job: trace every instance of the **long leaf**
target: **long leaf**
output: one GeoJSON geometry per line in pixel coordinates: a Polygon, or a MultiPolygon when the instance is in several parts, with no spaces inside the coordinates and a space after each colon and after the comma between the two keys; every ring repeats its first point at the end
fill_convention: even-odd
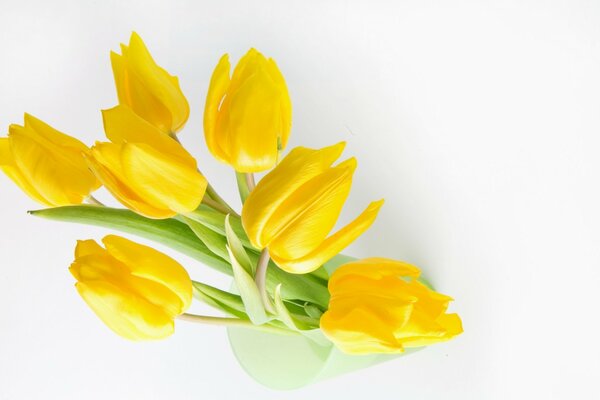
{"type": "Polygon", "coordinates": [[[228,260],[228,254],[226,249],[227,239],[218,233],[208,228],[204,225],[198,222],[184,216],[182,217],[184,221],[196,235],[212,252],[225,260],[228,260]]]}
{"type": "MultiPolygon", "coordinates": [[[[187,217],[203,224],[209,228],[225,236],[225,215],[202,204],[198,209],[185,215],[187,217]]],[[[230,216],[230,220],[231,226],[238,237],[241,240],[245,247],[252,248],[252,246],[248,238],[242,225],[240,217],[234,216],[230,216]]]]}
{"type": "Polygon", "coordinates": [[[229,252],[232,265],[235,283],[244,304],[245,311],[252,322],[257,325],[263,324],[269,321],[269,319],[263,306],[259,290],[251,275],[242,267],[231,250],[229,246],[227,248],[229,252]]]}
{"type": "MultiPolygon", "coordinates": [[[[28,212],[36,216],[48,219],[103,227],[128,233],[160,243],[189,256],[221,272],[232,275],[233,271],[229,263],[212,253],[203,242],[199,240],[192,230],[184,223],[174,219],[167,219],[159,220],[146,218],[128,210],[87,205],[50,208],[28,212]]],[[[273,290],[278,283],[283,283],[282,298],[287,299],[298,299],[318,304],[322,307],[326,307],[329,299],[329,293],[323,281],[310,275],[295,275],[287,273],[271,263],[269,267],[267,278],[267,287],[273,290]]],[[[236,234],[240,227],[235,221],[240,221],[236,218],[232,218],[232,226],[236,234]]],[[[222,224],[220,230],[225,234],[224,220],[226,216],[222,216],[222,224]]],[[[249,253],[251,259],[259,255],[249,253]]]]}
{"type": "Polygon", "coordinates": [[[169,247],[189,256],[221,272],[232,274],[231,266],[224,260],[216,256],[199,240],[191,229],[185,224],[174,219],[164,219],[160,220],[146,218],[128,210],[87,205],[69,206],[30,211],[32,215],[53,220],[79,223],[103,227],[117,230],[151,240],[169,247]]]}

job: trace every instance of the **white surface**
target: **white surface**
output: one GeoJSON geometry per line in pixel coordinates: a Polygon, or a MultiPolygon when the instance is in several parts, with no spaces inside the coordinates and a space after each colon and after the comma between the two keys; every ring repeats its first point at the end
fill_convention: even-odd
{"type": "MultiPolygon", "coordinates": [[[[159,62],[179,77],[193,112],[181,139],[198,158],[202,169],[228,199],[238,199],[230,170],[211,159],[204,145],[201,127],[204,98],[212,69],[223,52],[230,52],[235,61],[252,45],[276,59],[288,82],[294,107],[293,145],[322,146],[346,139],[346,156],[355,155],[360,162],[343,223],[373,199],[384,197],[387,202],[376,224],[347,251],[356,256],[381,255],[407,260],[421,266],[439,290],[455,297],[453,308],[463,317],[465,332],[461,337],[409,357],[283,395],[285,399],[358,398],[422,399],[596,398],[600,367],[597,288],[600,282],[599,141],[600,123],[600,4],[592,1],[339,1],[319,2],[261,1],[161,1],[31,2],[2,0],[0,8],[0,126],[21,122],[24,110],[89,143],[103,138],[99,111],[116,103],[108,54],[137,29],[159,62]]],[[[236,364],[222,329],[178,324],[176,336],[159,344],[131,344],[110,333],[76,295],[68,268],[76,238],[101,238],[107,231],[90,227],[57,223],[29,217],[24,211],[37,207],[2,174],[0,178],[0,399],[281,399],[282,394],[264,389],[249,379],[236,364]]],[[[195,278],[223,284],[227,281],[185,257],[180,257],[195,278]]]]}

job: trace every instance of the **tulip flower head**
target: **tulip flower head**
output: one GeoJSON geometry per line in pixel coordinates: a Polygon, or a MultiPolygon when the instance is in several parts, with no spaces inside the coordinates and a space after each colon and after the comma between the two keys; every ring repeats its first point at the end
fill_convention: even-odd
{"type": "Polygon", "coordinates": [[[93,146],[89,160],[90,167],[108,189],[123,205],[140,214],[152,218],[168,218],[180,213],[191,212],[199,206],[207,186],[207,180],[198,172],[196,160],[174,139],[161,133],[157,128],[137,115],[128,107],[121,105],[103,112],[105,133],[112,143],[97,143],[93,146]]]}
{"type": "Polygon", "coordinates": [[[242,222],[250,240],[254,246],[260,249],[268,248],[272,260],[283,270],[293,273],[308,273],[318,268],[342,250],[369,228],[375,219],[384,200],[373,202],[353,221],[331,236],[327,237],[335,225],[350,190],[353,173],[356,167],[356,160],[351,158],[332,167],[333,162],[339,158],[345,146],[345,142],[318,150],[298,147],[290,152],[277,167],[265,176],[251,193],[244,204],[242,212],[242,222]]]}
{"type": "Polygon", "coordinates": [[[189,105],[180,88],[178,78],[171,75],[165,70],[156,64],[141,38],[137,33],[133,32],[128,46],[121,44],[121,55],[111,52],[111,61],[118,97],[120,104],[129,106],[134,112],[166,134],[174,134],[183,127],[189,116],[189,105]]]}
{"type": "Polygon", "coordinates": [[[406,348],[425,346],[451,339],[463,331],[460,317],[456,314],[447,314],[446,310],[452,298],[434,291],[417,281],[421,271],[416,267],[403,262],[380,258],[369,258],[345,264],[338,268],[330,278],[328,286],[331,295],[328,309],[322,316],[320,322],[321,331],[340,349],[350,354],[389,353],[401,353],[406,348]]]}
{"type": "Polygon", "coordinates": [[[32,198],[42,204],[51,207],[81,204],[88,195],[99,187],[100,183],[89,169],[84,158],[84,154],[90,151],[88,147],[78,140],[55,129],[29,114],[25,114],[24,121],[24,126],[14,124],[10,125],[8,137],[0,138],[0,168],[27,194],[32,198]]]}
{"type": "Polygon", "coordinates": [[[246,55],[239,61],[230,79],[230,62],[227,54],[223,56],[216,67],[212,76],[205,105],[204,124],[205,137],[208,148],[216,159],[231,165],[239,172],[257,172],[267,170],[275,166],[280,150],[286,147],[291,127],[291,102],[285,81],[274,60],[266,58],[255,49],[250,49],[246,55]]]}
{"type": "Polygon", "coordinates": [[[109,235],[102,240],[105,249],[93,240],[79,241],[75,251],[75,259],[70,267],[70,271],[77,281],[76,288],[81,296],[103,322],[118,335],[131,340],[153,340],[166,338],[174,332],[174,318],[182,313],[190,306],[192,299],[192,285],[189,275],[181,265],[171,258],[151,248],[114,235],[109,235]]]}

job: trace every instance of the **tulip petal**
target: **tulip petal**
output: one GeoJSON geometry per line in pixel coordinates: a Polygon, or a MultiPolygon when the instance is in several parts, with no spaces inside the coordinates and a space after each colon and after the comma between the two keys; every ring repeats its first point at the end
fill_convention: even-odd
{"type": "Polygon", "coordinates": [[[11,150],[16,164],[21,172],[29,182],[35,182],[36,189],[47,202],[55,206],[61,206],[81,203],[88,194],[98,186],[97,180],[88,170],[81,153],[68,153],[56,148],[45,146],[45,140],[36,140],[28,129],[15,125],[11,125],[9,137],[11,150]]]}
{"type": "Polygon", "coordinates": [[[223,100],[226,95],[230,82],[229,72],[231,67],[228,54],[224,54],[221,58],[214,71],[211,79],[205,105],[204,120],[204,128],[205,138],[207,146],[215,158],[223,162],[228,162],[229,158],[221,145],[223,138],[218,135],[216,127],[219,114],[219,109],[223,100]]]}
{"type": "Polygon", "coordinates": [[[112,142],[117,144],[121,144],[129,142],[134,143],[145,143],[174,157],[181,159],[181,162],[188,163],[196,168],[196,163],[194,159],[182,146],[169,136],[163,134],[153,125],[146,121],[135,113],[131,108],[123,105],[119,105],[111,109],[102,110],[104,127],[107,138],[112,142]]]}
{"type": "MultiPolygon", "coordinates": [[[[127,56],[129,63],[129,67],[133,72],[140,79],[156,98],[168,111],[170,115],[171,125],[167,128],[174,133],[181,129],[189,117],[189,105],[179,86],[177,78],[172,76],[156,64],[141,38],[137,33],[133,32],[131,36],[127,56]]],[[[142,116],[147,120],[146,116],[153,116],[153,109],[148,108],[142,116]]],[[[157,125],[163,132],[164,129],[157,125]]],[[[157,107],[156,111],[162,110],[157,107]]]]}
{"type": "Polygon", "coordinates": [[[273,214],[287,197],[308,181],[326,170],[341,154],[345,146],[344,141],[340,143],[317,150],[301,147],[294,148],[281,162],[276,168],[265,176],[250,194],[243,206],[242,219],[244,227],[252,244],[260,249],[266,247],[266,243],[262,238],[265,226],[273,214]]]}
{"type": "MultiPolygon", "coordinates": [[[[390,332],[389,325],[389,321],[377,317],[372,310],[361,307],[355,307],[351,311],[340,318],[335,318],[330,311],[325,312],[321,318],[320,323],[320,327],[326,337],[328,337],[339,349],[348,354],[393,353],[400,353],[404,351],[403,347],[390,332]]],[[[404,308],[406,316],[410,315],[411,308],[409,304],[404,308]]]]}
{"type": "Polygon", "coordinates": [[[10,148],[9,138],[0,138],[0,169],[18,186],[31,198],[36,201],[47,206],[54,206],[49,201],[44,198],[30,182],[27,178],[19,169],[15,163],[10,148]]]}
{"type": "Polygon", "coordinates": [[[231,94],[235,93],[244,83],[247,80],[256,73],[265,67],[266,61],[267,61],[263,54],[258,51],[254,48],[250,48],[245,55],[241,57],[236,66],[231,77],[231,83],[228,92],[231,94]]]}
{"type": "MultiPolygon", "coordinates": [[[[240,88],[225,99],[224,109],[229,108],[229,155],[231,164],[238,172],[259,172],[273,167],[276,163],[278,155],[277,143],[282,131],[281,122],[279,118],[280,100],[280,92],[266,71],[260,70],[244,81],[240,88]],[[257,133],[260,133],[260,140],[257,140],[257,133]]],[[[222,111],[227,114],[226,110],[222,111]]]]}
{"type": "Polygon", "coordinates": [[[126,143],[123,147],[121,157],[122,165],[127,184],[147,202],[157,207],[163,207],[181,214],[191,212],[199,206],[207,186],[207,180],[196,170],[195,165],[181,163],[179,159],[173,159],[159,150],[144,144],[126,143]]]}
{"type": "Polygon", "coordinates": [[[160,284],[168,289],[181,300],[182,306],[179,313],[188,308],[192,300],[192,287],[190,278],[187,272],[180,264],[170,257],[150,247],[142,245],[115,235],[108,235],[102,240],[109,254],[129,267],[133,276],[143,278],[160,284]]]}
{"type": "Polygon", "coordinates": [[[166,338],[174,332],[174,324],[172,319],[162,310],[143,299],[133,295],[107,282],[97,281],[84,283],[79,281],[76,286],[79,293],[85,301],[96,314],[108,327],[121,336],[131,340],[150,340],[166,338]]]}
{"type": "Polygon", "coordinates": [[[273,59],[269,58],[266,64],[266,68],[274,82],[278,87],[281,94],[280,105],[281,109],[280,113],[281,117],[281,125],[282,129],[281,134],[281,148],[286,148],[291,129],[292,107],[289,92],[284,78],[277,65],[273,59]]]}
{"type": "Polygon", "coordinates": [[[146,85],[140,77],[136,75],[131,66],[131,62],[125,58],[127,47],[123,46],[122,49],[123,55],[119,55],[111,51],[111,61],[119,102],[130,107],[139,115],[166,134],[170,133],[172,122],[172,117],[169,111],[146,85]]]}
{"type": "Polygon", "coordinates": [[[373,257],[344,264],[344,268],[339,268],[330,276],[329,283],[332,289],[337,289],[345,278],[358,276],[359,277],[368,278],[372,280],[380,280],[387,276],[407,277],[418,278],[420,275],[420,268],[402,261],[398,261],[390,259],[378,257],[373,257]]]}
{"type": "Polygon", "coordinates": [[[117,200],[127,207],[145,216],[152,218],[168,218],[176,215],[176,212],[164,207],[159,207],[145,202],[139,194],[126,183],[127,179],[124,174],[121,159],[121,151],[122,145],[110,143],[97,143],[92,149],[91,156],[88,161],[90,167],[98,178],[117,200]]]}
{"type": "Polygon", "coordinates": [[[75,250],[75,259],[91,255],[96,255],[103,254],[107,251],[103,248],[94,240],[81,240],[77,241],[77,244],[75,250]]]}
{"type": "Polygon", "coordinates": [[[276,264],[285,271],[298,274],[311,272],[318,268],[341,251],[365,231],[367,230],[374,221],[377,215],[379,210],[383,204],[383,199],[370,204],[356,219],[325,240],[322,244],[309,254],[297,259],[287,259],[278,257],[278,255],[271,253],[271,257],[276,264]]]}
{"type": "Polygon", "coordinates": [[[266,243],[271,252],[282,258],[291,259],[300,258],[314,250],[326,237],[335,225],[344,204],[349,194],[352,181],[352,175],[356,166],[356,160],[352,158],[350,163],[330,169],[308,181],[289,196],[285,200],[274,212],[262,231],[261,240],[266,243]]]}
{"type": "Polygon", "coordinates": [[[35,134],[32,138],[45,141],[43,143],[49,146],[59,146],[73,150],[77,154],[84,153],[89,150],[85,144],[73,137],[65,134],[55,129],[49,125],[29,114],[25,113],[24,120],[25,129],[22,133],[26,134],[29,133],[35,134]]]}

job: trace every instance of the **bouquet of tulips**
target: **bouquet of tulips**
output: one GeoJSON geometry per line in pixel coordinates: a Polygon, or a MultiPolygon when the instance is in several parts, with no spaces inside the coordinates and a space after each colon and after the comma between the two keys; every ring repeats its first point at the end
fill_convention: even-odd
{"type": "Polygon", "coordinates": [[[26,113],[23,125],[10,124],[8,137],[0,138],[0,168],[30,197],[47,207],[30,213],[44,218],[106,227],[161,243],[234,278],[228,291],[191,278],[186,269],[170,257],[150,247],[116,235],[105,236],[101,244],[93,240],[78,241],[71,269],[78,293],[100,319],[119,336],[135,341],[164,339],[173,334],[175,319],[227,327],[231,344],[241,364],[256,380],[276,388],[298,387],[317,379],[364,366],[435,343],[448,340],[463,332],[459,315],[446,313],[451,298],[436,292],[419,277],[420,269],[405,262],[375,257],[357,260],[339,253],[372,225],[384,200],[371,202],[359,216],[338,231],[330,235],[350,191],[356,160],[352,157],[336,164],[344,149],[344,142],[320,149],[297,147],[285,154],[291,126],[291,101],[285,81],[275,62],[251,48],[232,71],[227,54],[220,59],[211,78],[204,111],[205,141],[214,158],[234,168],[243,208],[239,212],[230,206],[207,180],[188,151],[180,143],[176,134],[184,127],[191,110],[177,80],[155,62],[139,35],[133,33],[128,45],[121,45],[121,54],[110,53],[119,105],[101,112],[107,140],[90,147],[26,113]],[[91,194],[103,185],[125,208],[106,207],[91,194]],[[216,316],[186,313],[194,298],[217,309],[216,316]],[[257,184],[253,174],[267,172],[257,184]]]}

